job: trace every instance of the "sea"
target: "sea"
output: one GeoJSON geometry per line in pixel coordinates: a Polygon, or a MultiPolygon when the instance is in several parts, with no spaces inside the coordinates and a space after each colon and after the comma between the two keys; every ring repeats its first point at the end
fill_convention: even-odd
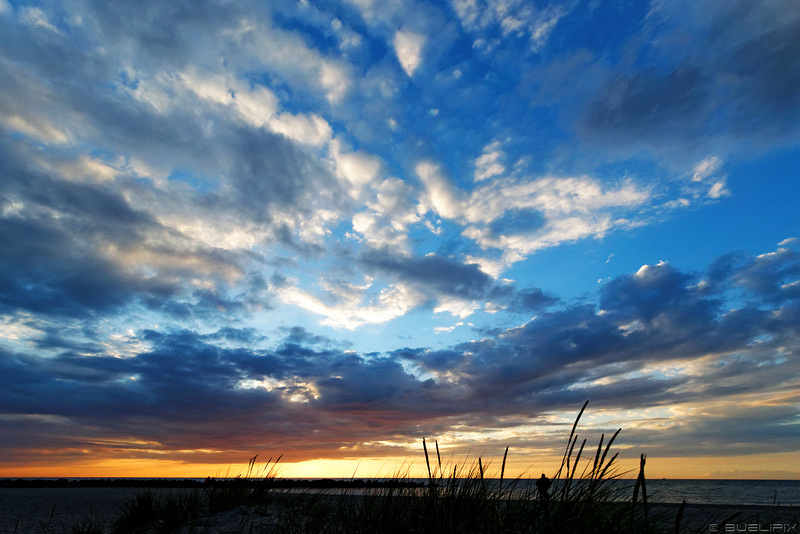
{"type": "Polygon", "coordinates": [[[680,503],[685,499],[687,503],[698,504],[767,505],[773,505],[800,507],[800,480],[696,480],[656,479],[646,481],[646,489],[651,502],[680,503]]]}

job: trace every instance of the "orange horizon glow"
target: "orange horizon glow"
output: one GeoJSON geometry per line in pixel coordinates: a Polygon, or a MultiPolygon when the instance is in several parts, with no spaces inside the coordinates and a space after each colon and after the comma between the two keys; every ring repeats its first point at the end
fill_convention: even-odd
{"type": "MultiPolygon", "coordinates": [[[[248,462],[223,464],[205,463],[188,463],[171,460],[131,459],[110,459],[49,465],[0,466],[0,478],[192,478],[248,476],[248,462]]],[[[800,480],[800,473],[790,471],[786,466],[793,466],[796,459],[795,453],[775,453],[735,457],[662,458],[648,457],[645,472],[647,479],[725,479],[800,480]]],[[[338,459],[317,459],[280,463],[274,473],[280,478],[311,478],[362,479],[399,477],[424,478],[428,476],[424,458],[411,460],[407,457],[398,457],[338,459]]],[[[527,463],[524,458],[513,460],[509,457],[504,478],[537,478],[542,472],[552,477],[560,464],[560,458],[541,459],[527,463]]],[[[621,478],[636,478],[639,462],[638,458],[620,458],[616,469],[621,478]]],[[[488,460],[487,477],[498,477],[502,457],[488,460]]],[[[257,462],[251,476],[264,476],[273,465],[257,462]]],[[[478,461],[476,457],[463,458],[466,467],[478,461]]],[[[445,476],[452,472],[452,465],[444,468],[445,476]]]]}

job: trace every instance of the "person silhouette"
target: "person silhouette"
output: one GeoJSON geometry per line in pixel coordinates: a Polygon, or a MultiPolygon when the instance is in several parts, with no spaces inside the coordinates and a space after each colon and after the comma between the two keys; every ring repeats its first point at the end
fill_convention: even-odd
{"type": "Polygon", "coordinates": [[[546,500],[549,499],[549,495],[548,491],[551,485],[552,481],[546,477],[546,476],[543,472],[541,476],[536,482],[536,486],[539,494],[540,499],[546,500]]]}

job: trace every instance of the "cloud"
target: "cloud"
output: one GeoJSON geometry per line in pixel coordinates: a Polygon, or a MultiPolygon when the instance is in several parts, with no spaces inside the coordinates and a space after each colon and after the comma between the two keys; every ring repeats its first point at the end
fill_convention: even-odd
{"type": "Polygon", "coordinates": [[[484,305],[488,308],[497,307],[516,313],[527,313],[544,308],[557,302],[556,298],[537,288],[531,289],[516,289],[509,286],[497,285],[492,278],[481,270],[476,263],[464,264],[445,257],[432,254],[421,257],[414,257],[397,255],[386,249],[370,249],[358,256],[358,262],[366,271],[389,275],[393,278],[418,289],[419,293],[436,299],[435,313],[448,312],[455,316],[465,318],[484,305]]]}
{"type": "Polygon", "coordinates": [[[425,301],[426,297],[414,288],[402,283],[389,284],[375,293],[367,293],[374,286],[369,279],[365,284],[358,286],[339,281],[322,281],[324,298],[316,296],[296,286],[280,289],[277,294],[283,302],[294,305],[318,315],[325,316],[320,324],[337,328],[354,329],[365,324],[383,323],[405,314],[425,301]]]}
{"type": "Polygon", "coordinates": [[[396,278],[408,283],[421,284],[435,290],[438,293],[473,299],[481,297],[491,283],[491,279],[478,269],[476,265],[464,265],[444,257],[433,255],[421,257],[408,257],[395,255],[385,250],[371,250],[363,252],[358,261],[365,267],[384,273],[392,274],[396,278]]]}
{"type": "MultiPolygon", "coordinates": [[[[587,176],[577,177],[545,177],[523,180],[516,178],[496,179],[475,189],[468,196],[455,188],[436,166],[428,163],[418,164],[416,170],[426,188],[426,200],[438,214],[465,225],[462,235],[473,240],[484,249],[499,249],[504,251],[503,263],[507,266],[540,249],[588,237],[601,237],[614,228],[633,224],[622,215],[639,208],[649,200],[651,194],[630,181],[613,188],[587,176]]],[[[498,273],[486,260],[475,259],[486,264],[488,272],[498,273]]]]}
{"type": "MultiPolygon", "coordinates": [[[[439,166],[429,162],[418,163],[415,169],[425,189],[420,201],[423,206],[428,206],[440,216],[454,221],[463,226],[462,236],[471,239],[484,250],[496,249],[504,252],[501,260],[469,254],[469,261],[476,263],[493,276],[499,276],[503,269],[539,250],[590,237],[603,237],[608,231],[647,223],[646,207],[653,197],[651,191],[638,185],[631,179],[617,184],[610,184],[589,176],[564,177],[558,176],[529,177],[525,176],[494,177],[494,172],[500,173],[496,160],[499,156],[493,143],[484,150],[490,150],[488,159],[477,161],[481,164],[488,164],[492,171],[476,169],[476,178],[482,172],[487,172],[493,176],[492,180],[481,179],[470,193],[458,188],[444,173],[439,166]]],[[[723,178],[709,189],[710,196],[726,194],[723,178]]]]}
{"type": "Polygon", "coordinates": [[[503,155],[499,142],[495,141],[485,147],[482,155],[475,161],[475,168],[474,181],[481,181],[501,174],[505,171],[505,167],[499,162],[503,155]]]}
{"type": "Polygon", "coordinates": [[[397,31],[393,40],[393,44],[398,60],[406,73],[410,78],[420,65],[422,58],[422,50],[425,43],[424,36],[411,32],[397,31]]]}
{"type": "Polygon", "coordinates": [[[27,27],[12,24],[2,40],[6,54],[24,53],[24,61],[8,63],[0,103],[0,122],[8,135],[2,143],[4,170],[0,228],[29,267],[26,274],[20,259],[7,258],[3,265],[9,278],[3,288],[3,306],[64,315],[83,315],[98,311],[121,313],[129,305],[188,319],[215,309],[231,312],[249,307],[269,307],[269,297],[256,271],[276,258],[251,253],[255,248],[278,244],[311,255],[349,207],[346,191],[318,150],[331,141],[331,126],[318,114],[284,110],[273,90],[250,80],[232,63],[209,67],[197,58],[212,52],[227,54],[223,28],[239,23],[234,11],[218,12],[213,5],[198,5],[189,18],[173,21],[179,14],[165,6],[152,6],[158,23],[145,27],[121,24],[120,14],[100,6],[84,15],[84,24],[64,18],[70,30],[61,40],[44,42],[27,27]],[[79,54],[69,52],[82,38],[107,44],[106,50],[88,47],[79,54]],[[176,29],[160,36],[171,42],[160,48],[156,36],[168,28],[176,29]],[[116,26],[120,30],[110,42],[105,40],[116,26]]]}
{"type": "Polygon", "coordinates": [[[61,33],[48,19],[47,15],[41,8],[24,7],[20,13],[20,18],[26,23],[36,27],[44,29],[57,34],[61,33]]]}
{"type": "Polygon", "coordinates": [[[454,0],[453,6],[464,28],[471,33],[478,35],[474,46],[490,49],[502,45],[502,40],[493,36],[493,30],[499,30],[504,38],[513,35],[528,38],[531,51],[535,52],[544,46],[560,19],[566,15],[570,8],[563,6],[551,6],[540,8],[525,2],[515,0],[507,1],[485,0],[454,0]]]}
{"type": "Polygon", "coordinates": [[[460,192],[442,173],[440,168],[434,164],[428,162],[424,162],[417,165],[415,169],[417,174],[422,181],[426,188],[428,200],[433,208],[438,213],[443,217],[452,218],[457,218],[463,210],[463,201],[460,197],[460,192]]]}
{"type": "Polygon", "coordinates": [[[361,235],[369,246],[376,249],[389,248],[405,253],[409,253],[408,232],[410,227],[420,221],[419,205],[413,205],[413,200],[416,195],[416,191],[400,179],[390,178],[384,181],[378,186],[374,199],[366,204],[366,209],[355,214],[352,219],[352,226],[354,231],[361,235]]]}
{"type": "MultiPolygon", "coordinates": [[[[239,2],[107,4],[80,0],[67,6],[12,6],[0,0],[0,242],[0,429],[4,459],[19,460],[134,457],[225,462],[251,457],[253,448],[285,447],[299,459],[378,455],[428,434],[452,440],[467,435],[523,447],[549,447],[550,431],[587,396],[632,423],[630,442],[675,454],[711,454],[734,437],[726,422],[755,429],[773,451],[791,450],[797,404],[796,357],[800,270],[791,239],[764,255],[728,254],[697,273],[663,262],[605,279],[595,296],[566,301],[542,289],[500,278],[506,268],[543,249],[650,223],[674,207],[724,200],[745,139],[766,147],[791,145],[797,134],[797,9],[784,2],[681,5],[654,1],[648,14],[599,49],[582,24],[609,14],[600,7],[579,13],[570,5],[533,6],[519,1],[454,3],[454,9],[414,2],[336,8],[239,2]],[[433,342],[398,349],[376,335],[399,325],[433,342]],[[352,345],[320,335],[307,325],[317,322],[325,329],[365,329],[352,345]],[[425,325],[418,312],[450,314],[425,325]],[[588,49],[575,50],[571,35],[581,33],[588,49]],[[376,343],[387,352],[363,352],[365,343],[376,343]],[[266,330],[276,316],[286,324],[266,330]]],[[[757,451],[755,437],[729,450],[757,451]]]]}
{"type": "MultiPolygon", "coordinates": [[[[488,332],[480,339],[444,348],[402,348],[387,354],[360,355],[301,328],[292,328],[270,344],[251,330],[228,328],[204,334],[189,330],[143,331],[138,336],[146,346],[128,357],[110,357],[93,347],[92,355],[77,356],[76,347],[51,336],[49,344],[62,344],[62,353],[47,358],[0,348],[0,399],[4,408],[2,425],[15,425],[14,440],[2,442],[7,462],[29,457],[29,450],[59,449],[68,456],[76,443],[102,457],[121,449],[136,457],[191,457],[190,448],[215,451],[200,461],[241,461],[243,452],[278,443],[296,459],[381,453],[363,443],[378,440],[409,442],[423,433],[447,438],[465,430],[489,437],[501,421],[523,433],[563,410],[571,411],[589,397],[597,408],[632,418],[621,442],[664,456],[792,451],[796,434],[797,362],[791,353],[798,340],[798,295],[780,288],[799,271],[796,252],[778,252],[760,257],[738,256],[725,272],[715,267],[706,274],[684,273],[663,262],[614,279],[601,288],[600,307],[576,303],[538,312],[537,317],[517,327],[488,332]],[[739,290],[740,306],[733,311],[723,303],[732,290],[739,290]],[[268,412],[270,426],[251,424],[268,412]],[[713,276],[717,284],[703,286],[697,280],[713,276]],[[312,430],[318,438],[309,444],[307,437],[312,430]]],[[[518,296],[537,305],[548,298],[533,290],[518,296]]],[[[517,434],[501,438],[523,449],[531,444],[517,434]]],[[[536,439],[543,445],[560,426],[552,426],[536,439]]]]}
{"type": "Polygon", "coordinates": [[[347,151],[337,139],[330,144],[330,153],[338,176],[346,187],[350,190],[350,195],[354,198],[358,198],[365,194],[369,187],[375,187],[379,181],[379,174],[381,170],[381,162],[379,158],[363,151],[347,151]]]}
{"type": "Polygon", "coordinates": [[[711,2],[692,3],[688,17],[683,4],[655,3],[647,19],[653,25],[661,24],[662,37],[656,41],[641,39],[643,52],[656,54],[665,60],[660,67],[649,66],[637,71],[621,67],[607,81],[603,94],[597,95],[587,107],[579,123],[583,132],[606,144],[626,143],[642,146],[657,153],[703,149],[724,150],[729,154],[735,154],[735,147],[755,133],[778,143],[792,143],[797,137],[797,104],[800,100],[800,65],[797,40],[793,38],[800,24],[800,12],[795,5],[777,1],[757,5],[736,1],[722,12],[711,2]],[[712,46],[695,46],[691,43],[713,43],[712,46]]]}
{"type": "Polygon", "coordinates": [[[721,166],[722,161],[719,157],[711,156],[696,164],[693,170],[692,180],[696,182],[702,181],[710,177],[721,166]]]}

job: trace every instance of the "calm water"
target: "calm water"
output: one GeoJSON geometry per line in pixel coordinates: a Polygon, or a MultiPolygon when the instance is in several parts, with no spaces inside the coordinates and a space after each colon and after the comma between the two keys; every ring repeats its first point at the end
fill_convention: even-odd
{"type": "MultiPolygon", "coordinates": [[[[685,499],[689,504],[776,505],[800,507],[800,480],[654,480],[646,480],[646,487],[648,498],[651,502],[670,503],[680,503],[685,499]]],[[[618,480],[614,482],[620,486],[620,497],[626,500],[631,498],[635,480],[618,480]]],[[[533,489],[534,480],[527,481],[533,489]]],[[[553,491],[558,485],[556,481],[553,491]]],[[[503,486],[507,487],[508,481],[503,486]]]]}
{"type": "Polygon", "coordinates": [[[701,504],[777,505],[800,507],[800,481],[794,480],[648,480],[646,484],[648,496],[653,495],[655,501],[671,503],[680,503],[684,498],[688,503],[701,504]]]}
{"type": "MultiPolygon", "coordinates": [[[[680,503],[685,499],[688,504],[775,505],[799,507],[800,503],[800,480],[654,480],[646,480],[646,487],[648,498],[651,502],[670,503],[680,503]]],[[[632,497],[635,480],[618,480],[614,482],[620,486],[620,498],[627,500],[632,497]]]]}

